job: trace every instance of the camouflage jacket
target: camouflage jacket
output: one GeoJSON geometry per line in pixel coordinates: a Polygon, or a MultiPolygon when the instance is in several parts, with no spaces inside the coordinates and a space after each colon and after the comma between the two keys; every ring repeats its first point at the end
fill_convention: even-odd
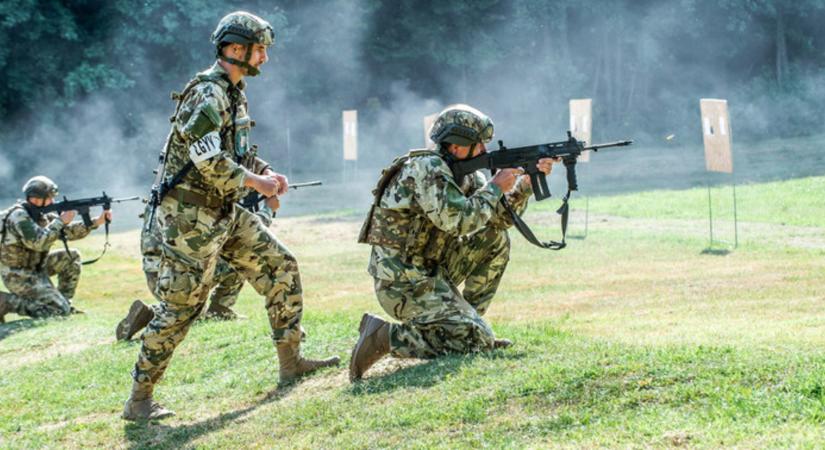
{"type": "Polygon", "coordinates": [[[13,206],[1,212],[0,217],[2,221],[2,241],[0,245],[0,268],[37,270],[41,267],[53,243],[63,234],[69,240],[81,239],[89,234],[97,226],[87,227],[80,221],[74,222],[67,225],[60,220],[58,215],[53,213],[44,215],[37,220],[32,217],[24,206],[24,202],[20,201],[13,206]]]}
{"type": "Polygon", "coordinates": [[[226,71],[216,62],[212,67],[200,73],[192,80],[184,91],[172,120],[172,129],[167,141],[164,175],[165,180],[175,177],[190,161],[195,165],[176,187],[212,198],[222,199],[227,203],[236,201],[244,195],[245,191],[242,187],[245,175],[249,171],[260,174],[270,166],[256,156],[256,151],[249,141],[250,128],[255,125],[248,115],[247,102],[243,89],[245,85],[242,80],[236,85],[232,85],[226,71]]]}
{"type": "MultiPolygon", "coordinates": [[[[409,242],[424,240],[425,253],[436,254],[436,263],[450,243],[456,239],[473,234],[490,226],[504,230],[512,226],[511,218],[499,201],[502,191],[479,171],[465,177],[460,185],[456,183],[447,162],[435,152],[414,151],[395,177],[390,181],[373,210],[371,231],[374,235],[389,237],[388,241],[398,237],[409,242]],[[434,234],[421,233],[422,225],[425,230],[430,226],[441,232],[434,234]]],[[[433,268],[425,258],[412,257],[394,245],[382,245],[379,239],[370,239],[373,246],[368,271],[374,277],[387,280],[415,280],[427,276],[433,268]]],[[[517,213],[521,214],[526,208],[532,188],[520,178],[516,186],[506,196],[517,213]]]]}

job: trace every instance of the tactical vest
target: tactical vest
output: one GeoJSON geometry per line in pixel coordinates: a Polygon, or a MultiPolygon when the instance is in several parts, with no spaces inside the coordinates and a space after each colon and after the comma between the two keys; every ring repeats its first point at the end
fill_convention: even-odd
{"type": "MultiPolygon", "coordinates": [[[[194,167],[194,163],[190,161],[177,173],[167,177],[162,173],[163,167],[158,168],[160,178],[167,187],[162,191],[164,196],[169,193],[181,200],[201,207],[214,208],[225,207],[240,199],[245,193],[242,189],[229,198],[224,197],[213,187],[191,179],[187,180],[194,190],[186,190],[177,187],[194,167]]],[[[226,90],[229,83],[221,74],[208,74],[199,73],[191,80],[187,84],[181,93],[171,92],[171,98],[177,102],[174,115],[170,116],[170,121],[174,123],[179,114],[183,101],[192,89],[200,83],[208,81],[218,83],[226,90]]],[[[249,129],[254,124],[247,116],[243,124],[238,124],[236,118],[233,113],[232,122],[232,131],[234,143],[233,151],[237,153],[238,139],[242,140],[244,145],[248,145],[249,129]]],[[[163,153],[165,158],[178,127],[174,126],[168,137],[163,153]]],[[[236,162],[240,163],[242,157],[254,158],[256,152],[254,146],[251,150],[240,157],[235,153],[236,162]]]]}
{"type": "Polygon", "coordinates": [[[0,264],[12,269],[38,270],[42,265],[49,251],[41,252],[35,251],[28,248],[17,242],[7,244],[7,236],[10,231],[8,221],[11,214],[18,209],[25,209],[22,205],[18,203],[0,213],[0,217],[2,217],[2,223],[0,230],[0,264]]]}
{"type": "Polygon", "coordinates": [[[411,150],[408,154],[398,157],[387,168],[383,169],[376,187],[373,191],[374,199],[369,212],[359,234],[358,242],[398,250],[403,261],[420,266],[432,266],[441,262],[445,254],[448,242],[456,238],[437,228],[416,204],[406,210],[395,210],[381,207],[380,203],[386,189],[397,177],[403,167],[411,158],[430,155],[440,156],[437,152],[422,149],[420,150],[411,150]]]}

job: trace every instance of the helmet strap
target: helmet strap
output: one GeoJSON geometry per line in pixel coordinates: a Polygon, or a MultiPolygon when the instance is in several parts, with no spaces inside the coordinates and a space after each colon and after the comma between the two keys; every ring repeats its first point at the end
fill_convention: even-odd
{"type": "Polygon", "coordinates": [[[260,74],[260,70],[254,67],[249,64],[252,54],[252,44],[247,44],[244,59],[243,61],[233,58],[228,57],[224,55],[222,49],[218,48],[218,58],[228,63],[236,66],[246,68],[248,76],[256,76],[260,74]]]}
{"type": "Polygon", "coordinates": [[[464,159],[469,159],[473,157],[474,156],[472,156],[476,147],[478,143],[474,142],[475,143],[472,143],[470,147],[466,158],[464,159]]]}

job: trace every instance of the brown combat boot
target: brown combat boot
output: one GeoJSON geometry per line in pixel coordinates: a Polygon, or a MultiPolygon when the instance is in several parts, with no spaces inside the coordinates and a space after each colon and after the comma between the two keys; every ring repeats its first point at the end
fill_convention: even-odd
{"type": "Polygon", "coordinates": [[[120,321],[116,328],[116,338],[118,341],[131,339],[134,334],[148,325],[154,316],[152,309],[147,306],[140,300],[135,300],[132,304],[126,317],[120,321]]]}
{"type": "Polygon", "coordinates": [[[502,349],[510,347],[513,343],[511,340],[504,338],[495,338],[493,348],[496,349],[502,349]]]}
{"type": "Polygon", "coordinates": [[[129,421],[148,420],[156,420],[175,415],[174,412],[163,407],[152,399],[153,385],[146,383],[139,383],[135,381],[133,384],[132,392],[129,399],[125,402],[122,418],[129,421]]]}
{"type": "Polygon", "coordinates": [[[8,298],[11,294],[4,292],[0,291],[0,323],[5,323],[5,319],[4,316],[9,313],[14,312],[12,306],[8,300],[8,298]]]}
{"type": "Polygon", "coordinates": [[[300,341],[280,343],[276,345],[280,364],[279,374],[281,383],[287,383],[316,370],[320,368],[338,365],[341,359],[336,356],[321,360],[304,359],[300,354],[300,341]]]}
{"type": "Polygon", "coordinates": [[[362,317],[359,329],[359,339],[352,351],[349,372],[350,381],[354,382],[361,379],[364,373],[376,362],[390,352],[390,341],[389,336],[390,324],[376,316],[367,313],[362,317]]]}

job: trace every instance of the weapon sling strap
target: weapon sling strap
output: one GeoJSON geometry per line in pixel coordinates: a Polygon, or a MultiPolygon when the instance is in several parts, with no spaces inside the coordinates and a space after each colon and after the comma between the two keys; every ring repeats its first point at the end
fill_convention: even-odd
{"type": "Polygon", "coordinates": [[[532,244],[542,248],[554,250],[560,250],[566,247],[566,234],[569,215],[569,206],[568,201],[571,194],[569,189],[564,197],[562,205],[556,212],[561,215],[561,222],[562,238],[561,242],[553,241],[544,242],[538,239],[529,227],[513,209],[505,196],[501,196],[501,203],[505,209],[510,215],[516,228],[525,239],[532,244]]]}
{"type": "MultiPolygon", "coordinates": [[[[95,258],[81,262],[82,265],[89,265],[93,264],[102,258],[106,253],[109,247],[111,246],[109,240],[109,221],[108,218],[105,222],[105,240],[102,252],[95,258]]],[[[59,237],[63,244],[65,250],[67,254],[71,257],[71,253],[67,243],[68,239],[65,233],[65,229],[61,228],[59,237]]]]}

